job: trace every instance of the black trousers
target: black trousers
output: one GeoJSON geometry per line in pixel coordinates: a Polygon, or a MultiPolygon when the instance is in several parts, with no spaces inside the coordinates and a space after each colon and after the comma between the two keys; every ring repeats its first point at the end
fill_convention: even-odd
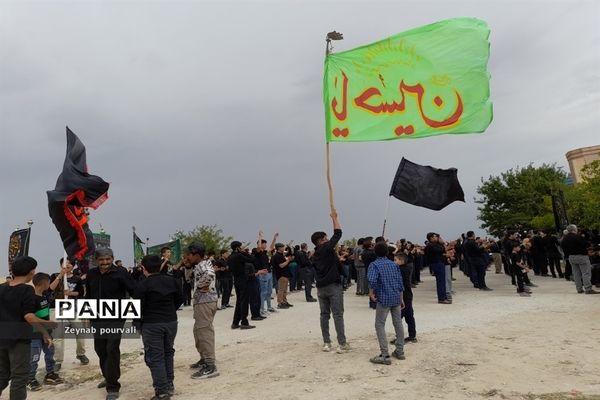
{"type": "Polygon", "coordinates": [[[560,255],[549,255],[548,258],[548,262],[549,266],[552,276],[556,276],[557,275],[562,278],[563,277],[563,273],[561,267],[561,259],[560,255]]]}
{"type": "Polygon", "coordinates": [[[144,359],[151,372],[154,390],[156,395],[167,394],[174,380],[174,342],[177,332],[177,321],[143,324],[142,327],[142,339],[144,347],[144,359]]]}
{"type": "MultiPolygon", "coordinates": [[[[106,390],[108,392],[119,392],[121,386],[119,382],[121,372],[120,371],[120,350],[121,334],[114,334],[116,335],[96,336],[94,339],[94,348],[98,357],[102,374],[107,383],[106,390]]],[[[92,324],[97,330],[96,335],[99,335],[100,327],[92,324]]],[[[123,323],[119,324],[114,324],[114,327],[123,327],[123,323]]],[[[112,329],[113,324],[109,325],[112,329]]],[[[101,325],[105,327],[107,325],[101,325]]]]}
{"type": "Polygon", "coordinates": [[[258,279],[255,278],[248,281],[248,298],[252,317],[260,317],[260,288],[258,279]]]}
{"type": "Polygon", "coordinates": [[[188,306],[191,305],[192,293],[192,285],[190,282],[184,281],[183,287],[184,305],[188,306]]]}
{"type": "Polygon", "coordinates": [[[236,282],[234,283],[236,294],[236,301],[233,320],[233,325],[239,325],[240,323],[244,325],[248,325],[249,299],[249,292],[247,289],[247,283],[245,282],[242,283],[236,282]]]}
{"type": "Polygon", "coordinates": [[[401,310],[401,317],[404,318],[408,326],[408,336],[412,338],[416,338],[416,324],[414,316],[414,310],[412,305],[412,301],[408,301],[410,302],[405,302],[405,308],[401,310]]]}
{"type": "Polygon", "coordinates": [[[572,267],[569,260],[568,261],[568,257],[565,257],[565,261],[566,261],[564,277],[566,280],[570,280],[572,275],[572,267]]]}
{"type": "Polygon", "coordinates": [[[229,305],[231,293],[232,291],[233,283],[232,279],[219,279],[218,281],[221,291],[221,307],[229,305]]]}
{"type": "Polygon", "coordinates": [[[304,283],[305,296],[306,300],[312,299],[312,284],[314,277],[313,267],[303,267],[299,268],[300,280],[304,283]]]}
{"type": "Polygon", "coordinates": [[[10,392],[8,398],[19,400],[26,399],[27,395],[27,390],[26,386],[28,381],[29,373],[31,366],[31,344],[28,342],[18,342],[10,347],[0,347],[0,392],[1,394],[10,382],[10,392]]]}

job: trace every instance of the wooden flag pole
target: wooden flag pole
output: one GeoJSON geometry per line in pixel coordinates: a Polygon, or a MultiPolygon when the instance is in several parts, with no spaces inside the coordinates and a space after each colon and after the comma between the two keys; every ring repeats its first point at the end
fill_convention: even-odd
{"type": "Polygon", "coordinates": [[[382,233],[382,237],[385,237],[385,233],[387,221],[388,214],[389,212],[390,202],[391,196],[388,196],[387,204],[385,213],[383,226],[382,233]]]}
{"type": "Polygon", "coordinates": [[[332,213],[335,210],[334,201],[333,189],[331,177],[330,158],[330,143],[326,141],[326,174],[328,187],[329,197],[330,209],[332,213]]]}
{"type": "MultiPolygon", "coordinates": [[[[330,154],[330,143],[326,139],[326,175],[328,187],[330,208],[331,213],[335,212],[333,189],[332,181],[331,177],[330,154]]],[[[331,40],[342,40],[343,36],[341,33],[334,31],[327,33],[326,40],[326,57],[331,53],[332,49],[331,40]]]]}

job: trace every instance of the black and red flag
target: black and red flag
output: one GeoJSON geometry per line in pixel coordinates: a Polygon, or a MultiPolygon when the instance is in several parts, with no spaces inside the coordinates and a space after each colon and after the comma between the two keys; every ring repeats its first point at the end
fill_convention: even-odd
{"type": "Polygon", "coordinates": [[[87,208],[97,209],[108,197],[109,184],[99,177],[88,173],[85,147],[78,137],[67,127],[66,131],[67,141],[67,150],[62,172],[59,176],[54,190],[47,191],[48,199],[49,214],[61,237],[65,251],[70,258],[81,260],[93,252],[95,248],[92,233],[87,224],[88,220],[87,208]]]}

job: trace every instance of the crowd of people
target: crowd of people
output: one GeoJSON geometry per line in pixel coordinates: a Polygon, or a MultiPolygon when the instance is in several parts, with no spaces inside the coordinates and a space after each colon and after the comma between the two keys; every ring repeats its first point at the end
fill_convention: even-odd
{"type": "MultiPolygon", "coordinates": [[[[486,272],[506,273],[519,296],[529,297],[535,285],[528,274],[573,280],[578,293],[598,294],[591,286],[600,284],[600,236],[597,232],[581,231],[571,224],[560,237],[550,232],[508,230],[503,238],[496,240],[478,238],[471,230],[456,240],[444,241],[438,233],[428,233],[422,246],[403,239],[393,243],[382,237],[363,237],[352,246],[341,245],[342,232],[337,213],[331,213],[333,229],[331,238],[324,232],[314,232],[311,237],[312,248],[305,243],[295,246],[278,242],[278,234],[268,243],[260,231],[253,249],[248,248],[239,241],[233,241],[227,249],[208,249],[200,242],[189,243],[182,259],[171,265],[170,248],[163,248],[160,256],[146,255],[137,267],[127,270],[109,248],[98,248],[95,254],[95,267],[88,270],[75,268],[71,260],[59,260],[59,272],[52,275],[36,271],[37,261],[27,256],[14,259],[11,279],[0,287],[0,319],[5,327],[0,334],[0,392],[10,384],[10,399],[25,399],[28,390],[40,390],[42,386],[36,379],[38,365],[44,353],[45,368],[44,385],[55,385],[64,382],[59,373],[64,355],[61,330],[75,321],[67,321],[58,329],[53,317],[53,302],[58,299],[140,299],[142,318],[137,322],[144,347],[145,361],[150,371],[156,399],[168,399],[174,395],[174,343],[178,327],[177,311],[186,306],[193,307],[193,336],[199,360],[190,366],[192,380],[219,377],[215,344],[214,318],[218,311],[233,308],[231,329],[248,330],[271,315],[294,307],[288,300],[288,291],[303,291],[306,302],[318,302],[324,352],[334,351],[328,322],[333,318],[337,339],[336,352],[347,353],[351,348],[346,337],[344,321],[344,292],[355,286],[355,295],[369,297],[365,305],[374,309],[375,330],[381,353],[369,359],[372,363],[390,365],[393,358],[405,360],[404,344],[418,342],[412,291],[422,282],[421,275],[428,272],[435,277],[437,302],[443,305],[452,305],[454,275],[460,270],[469,278],[475,289],[486,292],[491,291],[486,282],[486,272]],[[385,325],[389,314],[392,320],[396,336],[390,343],[386,338],[385,325]],[[407,322],[408,336],[404,335],[403,318],[407,322]],[[391,342],[396,347],[392,352],[387,347],[391,342]]],[[[120,388],[120,334],[95,335],[93,341],[103,378],[97,387],[105,388],[107,400],[118,399],[120,388]]],[[[122,328],[126,322],[121,319],[91,319],[89,325],[96,328],[122,328]]],[[[89,364],[83,335],[78,335],[75,358],[82,364],[89,364]]]]}

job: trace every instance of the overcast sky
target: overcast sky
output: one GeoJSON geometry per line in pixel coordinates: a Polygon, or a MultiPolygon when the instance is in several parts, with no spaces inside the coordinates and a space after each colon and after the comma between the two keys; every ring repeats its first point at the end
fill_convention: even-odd
{"type": "MultiPolygon", "coordinates": [[[[487,21],[491,29],[491,92],[495,118],[485,134],[447,136],[390,142],[332,143],[332,165],[336,202],[345,238],[380,234],[390,184],[402,156],[420,164],[457,168],[467,201],[436,212],[392,200],[386,237],[422,241],[427,231],[438,231],[447,239],[479,226],[474,196],[481,179],[519,165],[553,163],[568,167],[564,156],[568,150],[600,143],[600,1],[369,1],[178,2],[0,1],[0,180],[0,230],[7,244],[10,232],[34,219],[30,254],[38,259],[42,270],[53,270],[62,252],[60,239],[48,215],[46,190],[54,188],[65,154],[65,125],[69,125],[85,144],[90,171],[111,182],[110,199],[90,217],[93,232],[103,227],[111,235],[116,257],[132,262],[131,226],[154,244],[165,242],[176,229],[188,230],[199,224],[215,224],[241,241],[253,241],[261,227],[268,237],[278,230],[283,240],[307,241],[314,230],[331,230],[324,170],[324,121],[322,101],[322,74],[325,33],[334,29],[344,33],[345,41],[335,43],[335,52],[349,49],[419,26],[455,16],[473,16],[487,21]]],[[[2,251],[1,267],[6,271],[6,250],[2,251]]]]}

